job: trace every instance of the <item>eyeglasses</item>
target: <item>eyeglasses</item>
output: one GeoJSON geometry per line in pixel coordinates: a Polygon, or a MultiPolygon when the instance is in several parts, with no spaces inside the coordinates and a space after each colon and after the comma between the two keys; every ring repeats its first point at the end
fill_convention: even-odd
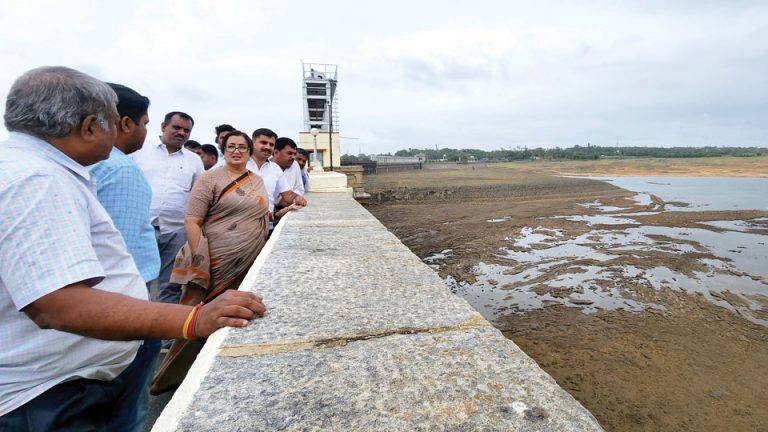
{"type": "Polygon", "coordinates": [[[244,145],[240,146],[228,145],[226,147],[226,151],[233,153],[237,151],[244,153],[248,151],[248,147],[244,145]]]}

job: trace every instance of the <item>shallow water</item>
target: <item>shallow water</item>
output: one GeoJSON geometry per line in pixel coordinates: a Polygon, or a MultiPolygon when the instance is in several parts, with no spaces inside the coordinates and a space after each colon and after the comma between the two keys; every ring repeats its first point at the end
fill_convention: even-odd
{"type": "MultiPolygon", "coordinates": [[[[634,199],[650,209],[621,213],[622,208],[604,205],[598,201],[586,202],[582,206],[601,212],[594,215],[557,216],[573,222],[582,222],[595,229],[572,238],[566,237],[562,230],[544,226],[526,227],[508,236],[509,245],[498,250],[499,263],[480,263],[473,268],[476,282],[471,284],[448,277],[445,282],[490,320],[509,313],[539,309],[555,304],[579,308],[586,314],[601,310],[622,310],[638,312],[647,309],[665,309],[661,305],[639,299],[633,290],[641,287],[698,294],[712,303],[738,313],[751,321],[768,327],[768,321],[752,313],[768,306],[768,237],[754,230],[765,229],[765,217],[751,220],[701,222],[713,229],[643,225],[633,217],[658,213],[649,192],[638,194],[634,199]],[[675,270],[675,265],[659,266],[659,262],[679,263],[682,258],[685,262],[684,270],[675,270]]],[[[691,207],[684,210],[751,208],[764,205],[752,205],[742,202],[742,191],[727,194],[720,190],[711,205],[704,205],[690,198],[691,207]],[[734,199],[719,199],[721,194],[734,199]]],[[[654,179],[653,187],[667,187],[673,184],[712,188],[712,179],[692,179],[688,182],[677,179],[654,179]]],[[[768,193],[768,179],[752,179],[760,182],[726,181],[746,179],[725,179],[726,183],[749,189],[765,183],[765,189],[752,196],[752,202],[768,203],[761,198],[768,193]]],[[[437,269],[446,255],[444,251],[426,259],[427,263],[437,269]]]]}
{"type": "Polygon", "coordinates": [[[657,196],[666,202],[680,202],[690,204],[686,207],[667,204],[667,210],[686,211],[710,210],[714,211],[735,210],[768,210],[768,178],[714,177],[613,177],[589,177],[593,179],[608,181],[617,186],[628,190],[657,196]]]}
{"type": "Polygon", "coordinates": [[[424,262],[434,270],[438,270],[440,267],[440,261],[444,260],[452,255],[453,249],[445,249],[430,256],[423,259],[422,261],[424,262]]]}

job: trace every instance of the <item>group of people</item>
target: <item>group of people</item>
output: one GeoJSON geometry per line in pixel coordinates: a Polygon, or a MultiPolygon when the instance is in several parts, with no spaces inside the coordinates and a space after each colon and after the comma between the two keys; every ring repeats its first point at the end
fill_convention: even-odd
{"type": "Polygon", "coordinates": [[[92,430],[140,431],[146,417],[150,384],[155,394],[178,386],[207,336],[223,326],[242,327],[267,312],[261,296],[237,289],[265,243],[274,224],[288,212],[307,206],[307,154],[292,140],[261,127],[249,135],[227,124],[216,127],[216,146],[188,141],[195,122],[189,114],[179,111],[168,112],[160,125],[161,135],[147,138],[149,99],[126,86],[104,82],[66,67],[44,67],[28,71],[15,81],[8,94],[4,119],[10,138],[0,145],[0,362],[0,431],[92,430]],[[157,367],[162,341],[173,341],[161,365],[157,367]],[[151,299],[150,289],[156,282],[157,294],[151,299]]]}

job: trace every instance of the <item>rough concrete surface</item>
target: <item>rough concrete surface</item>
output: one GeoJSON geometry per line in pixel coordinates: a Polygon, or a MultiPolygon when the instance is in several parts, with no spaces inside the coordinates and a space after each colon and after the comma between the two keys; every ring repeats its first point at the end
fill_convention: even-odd
{"type": "Polygon", "coordinates": [[[262,294],[270,314],[245,328],[220,331],[210,339],[184,384],[152,430],[161,431],[221,430],[226,431],[269,430],[477,430],[584,431],[601,430],[594,417],[560,387],[511,341],[505,338],[463,300],[451,294],[440,278],[347,194],[308,194],[310,206],[284,219],[241,287],[262,294]]]}

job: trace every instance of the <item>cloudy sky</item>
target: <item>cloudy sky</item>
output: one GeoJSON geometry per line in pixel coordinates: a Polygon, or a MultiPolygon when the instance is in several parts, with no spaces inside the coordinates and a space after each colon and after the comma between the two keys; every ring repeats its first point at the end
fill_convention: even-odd
{"type": "MultiPolygon", "coordinates": [[[[67,65],[108,81],[126,84],[152,99],[150,131],[158,131],[163,113],[173,110],[187,111],[197,120],[191,138],[211,143],[215,124],[230,123],[248,132],[266,126],[294,139],[303,126],[300,61],[338,64],[342,152],[381,153],[411,147],[497,148],[570,146],[576,144],[659,146],[768,146],[768,1],[481,1],[261,1],[257,0],[177,1],[2,1],[0,17],[0,96],[4,100],[12,81],[25,70],[42,65],[67,65]]],[[[0,127],[0,139],[8,134],[0,127]]]]}

